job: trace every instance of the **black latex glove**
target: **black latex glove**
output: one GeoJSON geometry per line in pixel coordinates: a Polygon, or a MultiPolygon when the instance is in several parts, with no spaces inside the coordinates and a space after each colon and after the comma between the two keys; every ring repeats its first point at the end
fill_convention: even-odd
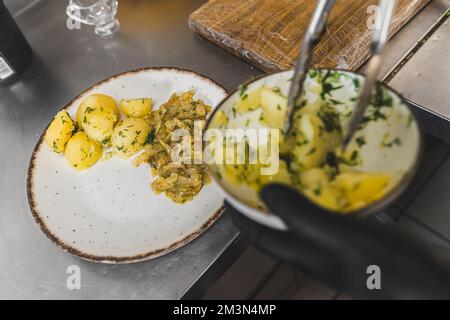
{"type": "Polygon", "coordinates": [[[356,298],[369,299],[450,299],[450,250],[428,246],[394,227],[383,224],[373,219],[360,219],[328,212],[319,208],[290,188],[279,185],[270,185],[262,190],[261,197],[272,213],[279,216],[289,228],[288,232],[278,231],[255,222],[236,211],[231,205],[225,203],[226,209],[231,215],[235,224],[255,246],[275,257],[295,265],[316,278],[331,286],[356,298]],[[367,286],[368,273],[366,268],[371,265],[378,265],[381,270],[381,289],[369,290],[367,286]]]}

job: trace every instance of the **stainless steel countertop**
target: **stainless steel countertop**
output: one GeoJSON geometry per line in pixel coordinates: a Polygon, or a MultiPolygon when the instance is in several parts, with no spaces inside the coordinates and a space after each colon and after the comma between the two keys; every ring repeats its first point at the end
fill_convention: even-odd
{"type": "Polygon", "coordinates": [[[120,1],[119,18],[122,25],[122,33],[113,40],[104,40],[95,36],[92,28],[83,26],[81,30],[67,30],[66,25],[65,6],[68,1],[54,0],[42,0],[15,18],[35,51],[35,60],[19,82],[0,89],[0,195],[0,298],[93,298],[106,299],[125,298],[176,299],[181,297],[204,272],[239,235],[226,214],[211,229],[188,245],[170,254],[152,261],[130,265],[107,266],[83,261],[64,252],[51,243],[36,225],[30,213],[26,196],[26,171],[33,147],[42,131],[56,111],[88,86],[109,76],[131,69],[147,66],[175,66],[190,69],[205,74],[230,89],[252,76],[261,72],[213,45],[192,34],[187,27],[188,14],[199,7],[203,1],[186,0],[120,1]],[[66,269],[71,265],[78,265],[81,269],[81,290],[67,290],[66,285],[66,269]]]}
{"type": "MultiPolygon", "coordinates": [[[[100,39],[94,35],[92,28],[83,26],[81,30],[67,30],[66,25],[65,6],[68,1],[54,0],[33,0],[33,6],[19,12],[15,18],[35,51],[35,57],[30,67],[19,82],[0,89],[0,224],[0,298],[17,298],[64,299],[68,298],[131,299],[177,299],[187,292],[189,297],[196,297],[188,290],[194,286],[199,292],[205,288],[197,279],[212,281],[207,275],[216,260],[223,268],[231,261],[224,261],[224,253],[235,243],[239,235],[226,214],[208,231],[190,244],[163,257],[147,262],[130,265],[107,266],[83,261],[62,251],[50,242],[38,228],[29,211],[26,195],[26,172],[31,152],[40,134],[56,111],[85,88],[96,82],[119,72],[145,66],[175,66],[190,69],[205,74],[230,89],[261,72],[205,40],[191,33],[187,26],[187,15],[202,4],[202,0],[146,0],[120,1],[118,17],[123,27],[120,36],[110,40],[100,39]],[[71,265],[78,265],[81,269],[81,290],[70,290],[66,288],[66,268],[71,265]]],[[[435,0],[395,37],[390,49],[388,70],[417,40],[440,14],[439,1],[435,0]]]]}

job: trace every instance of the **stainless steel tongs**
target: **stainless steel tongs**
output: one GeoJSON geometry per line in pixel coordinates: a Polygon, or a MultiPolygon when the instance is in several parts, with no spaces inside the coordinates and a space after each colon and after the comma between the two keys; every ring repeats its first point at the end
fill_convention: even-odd
{"type": "MultiPolygon", "coordinates": [[[[371,50],[372,57],[369,63],[366,78],[347,130],[344,134],[343,147],[345,149],[359,125],[371,100],[373,89],[376,83],[382,64],[382,52],[388,39],[389,29],[396,6],[396,0],[379,0],[379,12],[374,29],[371,50]]],[[[290,130],[292,123],[292,119],[296,109],[300,104],[305,79],[310,66],[314,49],[322,37],[325,30],[329,15],[335,3],[335,0],[319,0],[311,21],[304,38],[300,53],[295,66],[294,74],[289,92],[288,101],[288,111],[284,129],[285,135],[290,130]]]]}

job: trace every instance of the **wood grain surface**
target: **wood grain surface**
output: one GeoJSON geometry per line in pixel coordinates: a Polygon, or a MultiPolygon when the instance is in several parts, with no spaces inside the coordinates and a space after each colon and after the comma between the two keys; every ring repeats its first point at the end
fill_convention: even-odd
{"type": "MultiPolygon", "coordinates": [[[[244,59],[267,72],[283,70],[291,68],[297,57],[302,39],[316,5],[316,1],[306,0],[211,0],[190,16],[189,23],[191,29],[204,37],[244,59]]],[[[372,34],[368,27],[368,19],[374,16],[369,7],[377,4],[378,0],[337,0],[336,4],[330,17],[327,29],[320,43],[316,48],[313,61],[315,66],[356,70],[369,58],[370,43],[372,34]]],[[[392,24],[391,35],[395,34],[403,26],[421,9],[427,4],[430,0],[399,0],[396,14],[392,24]]]]}

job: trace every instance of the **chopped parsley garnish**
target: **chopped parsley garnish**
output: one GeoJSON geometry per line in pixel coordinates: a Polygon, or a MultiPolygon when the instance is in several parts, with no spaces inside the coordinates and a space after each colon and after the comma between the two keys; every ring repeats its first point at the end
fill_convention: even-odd
{"type": "Polygon", "coordinates": [[[335,130],[340,131],[341,129],[341,125],[339,117],[339,115],[335,109],[329,106],[325,105],[321,107],[317,113],[317,116],[322,120],[325,126],[325,131],[330,132],[334,131],[335,130]]]}
{"type": "Polygon", "coordinates": [[[410,114],[408,118],[407,127],[408,128],[410,128],[412,124],[414,119],[412,114],[410,114]]]}
{"type": "Polygon", "coordinates": [[[319,186],[317,186],[313,191],[316,196],[320,196],[322,192],[321,187],[319,186]]]}
{"type": "Polygon", "coordinates": [[[109,144],[109,143],[111,139],[111,137],[108,137],[104,139],[101,141],[101,144],[105,145],[109,144]]]}
{"type": "Polygon", "coordinates": [[[281,89],[279,87],[275,87],[271,89],[273,90],[272,91],[279,94],[281,93],[281,89]]]}
{"type": "Polygon", "coordinates": [[[321,80],[322,87],[322,91],[320,95],[324,101],[326,96],[331,96],[332,91],[334,91],[342,88],[344,86],[342,85],[335,86],[334,87],[333,82],[337,82],[340,76],[340,72],[332,72],[328,70],[325,74],[321,80]]]}
{"type": "Polygon", "coordinates": [[[345,104],[341,101],[333,99],[329,99],[330,102],[335,105],[340,105],[345,104]]]}
{"type": "Polygon", "coordinates": [[[242,98],[246,92],[248,88],[248,85],[246,84],[242,85],[239,88],[239,96],[242,98]]]}
{"type": "Polygon", "coordinates": [[[339,162],[338,158],[334,152],[328,152],[325,159],[325,163],[332,169],[334,174],[338,174],[339,172],[339,162]]]}
{"type": "Polygon", "coordinates": [[[308,74],[310,78],[316,78],[319,74],[320,73],[316,70],[309,70],[308,74]]]}
{"type": "Polygon", "coordinates": [[[153,144],[155,137],[155,133],[152,131],[150,131],[147,136],[145,143],[146,144],[153,144]]]}
{"type": "Polygon", "coordinates": [[[307,140],[303,140],[305,141],[300,141],[302,142],[298,141],[296,142],[295,145],[300,147],[301,146],[308,144],[310,142],[307,140]]]}
{"type": "Polygon", "coordinates": [[[362,120],[358,127],[358,129],[361,129],[365,127],[368,123],[372,121],[376,122],[379,120],[387,120],[387,119],[386,115],[382,113],[380,108],[370,108],[368,109],[372,112],[368,115],[364,116],[362,120]]]}
{"type": "Polygon", "coordinates": [[[339,161],[344,164],[351,166],[355,166],[359,164],[360,161],[359,156],[359,152],[358,150],[354,150],[351,154],[349,159],[343,158],[345,157],[340,157],[339,161]]]}
{"type": "Polygon", "coordinates": [[[366,144],[365,137],[361,136],[362,137],[357,137],[355,140],[357,144],[360,148],[366,144]]]}
{"type": "Polygon", "coordinates": [[[334,86],[330,83],[323,83],[322,87],[323,89],[320,95],[321,95],[322,100],[323,98],[324,100],[327,95],[331,96],[331,92],[339,89],[343,88],[343,85],[336,86],[336,87],[334,86]]]}
{"type": "Polygon", "coordinates": [[[94,111],[94,109],[90,107],[88,107],[85,109],[85,113],[88,114],[94,111]]]}
{"type": "MultiPolygon", "coordinates": [[[[394,146],[401,146],[402,143],[400,138],[398,137],[396,138],[391,141],[383,141],[382,144],[383,147],[390,148],[394,146]]],[[[385,138],[384,140],[386,140],[385,138]]]]}
{"type": "Polygon", "coordinates": [[[388,91],[383,89],[383,87],[379,84],[376,85],[375,93],[372,98],[371,102],[373,106],[377,108],[384,107],[392,107],[393,105],[393,98],[388,91]]]}

